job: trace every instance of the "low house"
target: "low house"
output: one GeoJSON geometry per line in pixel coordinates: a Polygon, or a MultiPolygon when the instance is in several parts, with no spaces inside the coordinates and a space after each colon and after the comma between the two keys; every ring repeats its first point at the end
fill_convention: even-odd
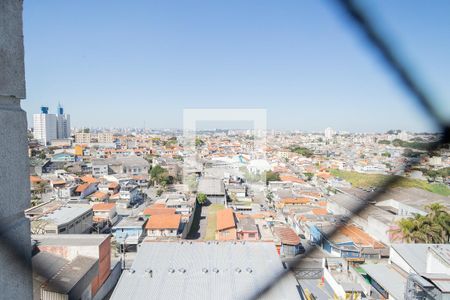
{"type": "Polygon", "coordinates": [[[227,185],[226,186],[226,190],[228,198],[231,199],[234,197],[246,197],[247,195],[247,188],[245,185],[239,184],[229,184],[227,185]]]}
{"type": "Polygon", "coordinates": [[[149,178],[148,174],[143,174],[139,175],[135,175],[131,178],[141,187],[147,187],[149,183],[149,178]]]}
{"type": "Polygon", "coordinates": [[[136,246],[138,244],[143,240],[144,236],[144,225],[146,221],[143,217],[134,217],[130,216],[119,221],[119,223],[112,227],[112,234],[119,245],[123,245],[126,249],[126,245],[132,245],[136,246]]]}
{"type": "Polygon", "coordinates": [[[34,218],[31,223],[32,232],[36,234],[70,234],[91,233],[93,222],[93,212],[91,206],[88,204],[62,204],[54,207],[46,212],[44,215],[34,218]]]}
{"type": "Polygon", "coordinates": [[[281,199],[280,204],[282,204],[284,206],[288,206],[288,205],[292,206],[299,205],[307,205],[311,203],[311,199],[305,197],[301,197],[295,198],[287,197],[289,198],[285,198],[281,199]]]}
{"type": "Polygon", "coordinates": [[[51,157],[51,162],[74,162],[75,160],[75,155],[68,153],[63,152],[61,153],[56,154],[51,157]]]}
{"type": "Polygon", "coordinates": [[[98,188],[98,190],[103,192],[105,193],[114,194],[118,193],[120,188],[120,184],[118,182],[112,181],[111,182],[104,180],[103,182],[99,183],[98,188]]]}
{"type": "Polygon", "coordinates": [[[104,176],[109,174],[109,170],[108,163],[105,159],[94,159],[92,162],[92,176],[99,177],[104,176]]]}
{"type": "Polygon", "coordinates": [[[240,218],[237,227],[237,235],[238,239],[243,240],[259,240],[260,238],[258,228],[254,219],[250,217],[243,217],[245,218],[240,218]]]}
{"type": "Polygon", "coordinates": [[[387,257],[389,249],[383,244],[374,239],[361,229],[353,225],[346,225],[341,227],[331,236],[327,238],[327,234],[322,234],[322,248],[327,252],[334,256],[341,257],[362,258],[379,259],[382,257],[387,257]]]}
{"type": "Polygon", "coordinates": [[[229,205],[228,206],[232,208],[236,211],[252,211],[253,207],[253,203],[252,198],[248,197],[237,197],[227,204],[229,205]]]}
{"type": "Polygon", "coordinates": [[[115,159],[121,164],[122,168],[122,173],[128,174],[130,175],[147,174],[149,169],[149,165],[148,161],[141,157],[137,156],[131,156],[127,157],[119,157],[115,159]]]}
{"type": "Polygon", "coordinates": [[[184,216],[189,216],[191,213],[195,204],[195,202],[189,201],[184,194],[174,193],[170,194],[170,193],[166,195],[165,206],[167,207],[176,209],[176,213],[178,214],[182,214],[184,216]]]}
{"type": "Polygon", "coordinates": [[[283,255],[287,257],[291,257],[295,256],[304,252],[305,250],[301,243],[299,236],[295,232],[295,231],[288,227],[274,227],[273,231],[276,237],[279,241],[280,245],[279,252],[280,250],[280,255],[283,255]]]}
{"type": "Polygon", "coordinates": [[[97,203],[92,206],[92,207],[94,215],[93,218],[93,222],[100,228],[110,227],[116,223],[118,219],[118,217],[115,203],[97,203]]]}
{"type": "Polygon", "coordinates": [[[234,214],[232,208],[220,210],[217,213],[216,233],[214,238],[217,240],[237,240],[237,235],[236,224],[234,214]]]}
{"type": "Polygon", "coordinates": [[[160,214],[158,215],[152,215],[147,222],[145,228],[147,232],[147,236],[152,237],[176,237],[180,235],[182,231],[181,220],[181,215],[177,214],[160,214]]]}
{"type": "Polygon", "coordinates": [[[151,216],[160,215],[167,215],[174,214],[176,213],[176,209],[172,208],[168,208],[162,205],[153,205],[149,207],[148,206],[145,210],[144,208],[143,214],[145,217],[150,218],[151,216]]]}
{"type": "Polygon", "coordinates": [[[221,179],[211,178],[202,178],[199,180],[198,189],[198,193],[202,193],[206,195],[207,196],[207,200],[211,203],[225,204],[226,200],[224,185],[223,181],[221,179]]]}
{"type": "Polygon", "coordinates": [[[76,187],[75,191],[75,195],[80,197],[80,199],[83,199],[94,193],[96,190],[97,192],[97,183],[93,183],[85,182],[76,187]]]}
{"type": "Polygon", "coordinates": [[[97,191],[87,197],[90,199],[90,200],[98,202],[107,202],[108,198],[109,198],[109,194],[101,191],[97,191]]]}
{"type": "Polygon", "coordinates": [[[120,198],[118,201],[116,201],[118,207],[125,208],[131,207],[137,204],[142,203],[143,199],[143,195],[139,189],[139,187],[131,182],[128,182],[122,186],[119,192],[120,198]]]}

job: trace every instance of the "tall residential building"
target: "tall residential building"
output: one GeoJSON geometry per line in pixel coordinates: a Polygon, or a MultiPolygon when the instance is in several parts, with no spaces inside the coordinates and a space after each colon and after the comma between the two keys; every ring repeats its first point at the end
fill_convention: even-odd
{"type": "Polygon", "coordinates": [[[64,113],[63,107],[60,105],[58,106],[57,123],[57,137],[58,139],[62,139],[69,138],[70,136],[70,115],[64,113]]]}
{"type": "Polygon", "coordinates": [[[38,140],[40,144],[46,145],[52,140],[57,138],[57,122],[56,115],[52,114],[48,114],[48,107],[41,106],[41,113],[33,115],[34,138],[38,140]]]}
{"type": "Polygon", "coordinates": [[[326,139],[328,140],[333,138],[333,137],[336,133],[332,128],[328,127],[329,128],[326,128],[324,132],[325,138],[326,139]]]}
{"type": "Polygon", "coordinates": [[[50,141],[57,139],[65,139],[70,137],[70,115],[64,113],[62,106],[58,106],[58,114],[49,114],[48,111],[49,111],[48,107],[42,106],[41,109],[41,113],[33,115],[33,120],[34,138],[38,140],[41,144],[46,145],[50,143],[50,141]]]}

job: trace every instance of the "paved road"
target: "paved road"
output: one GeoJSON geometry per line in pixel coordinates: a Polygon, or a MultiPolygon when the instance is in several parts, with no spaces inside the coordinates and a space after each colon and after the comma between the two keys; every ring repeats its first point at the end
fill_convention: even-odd
{"type": "Polygon", "coordinates": [[[199,231],[200,235],[199,239],[204,239],[206,234],[207,222],[208,206],[203,206],[202,208],[200,221],[199,225],[200,227],[199,231]]]}
{"type": "Polygon", "coordinates": [[[207,221],[208,207],[206,206],[199,206],[198,208],[197,206],[195,213],[192,226],[189,233],[187,237],[187,239],[198,240],[203,240],[206,234],[207,221]]]}

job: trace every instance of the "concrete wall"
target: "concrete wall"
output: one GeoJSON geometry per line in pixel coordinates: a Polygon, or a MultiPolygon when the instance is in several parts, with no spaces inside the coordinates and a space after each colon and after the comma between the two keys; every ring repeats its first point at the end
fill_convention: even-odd
{"type": "Polygon", "coordinates": [[[329,285],[333,291],[339,298],[340,299],[344,299],[346,298],[346,294],[344,290],[340,284],[339,284],[328,270],[329,269],[324,268],[324,279],[329,285]]]}
{"type": "Polygon", "coordinates": [[[374,217],[370,216],[368,218],[368,225],[366,229],[365,230],[368,234],[377,240],[382,242],[387,245],[391,244],[390,238],[390,234],[389,232],[391,224],[389,223],[385,223],[382,221],[374,217]]]}
{"type": "Polygon", "coordinates": [[[20,108],[20,100],[25,98],[24,55],[22,21],[22,13],[23,5],[22,0],[1,0],[0,5],[0,171],[0,208],[0,287],[2,299],[32,299],[30,228],[29,223],[22,212],[30,205],[29,169],[27,150],[27,126],[26,113],[20,108]]]}
{"type": "Polygon", "coordinates": [[[389,262],[399,267],[404,271],[408,273],[416,273],[412,267],[400,256],[398,252],[396,252],[394,248],[391,247],[390,249],[390,253],[389,262]]]}

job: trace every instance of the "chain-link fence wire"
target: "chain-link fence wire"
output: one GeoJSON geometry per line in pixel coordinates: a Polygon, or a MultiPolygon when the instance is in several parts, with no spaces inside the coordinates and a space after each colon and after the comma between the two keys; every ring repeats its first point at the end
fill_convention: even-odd
{"type": "MultiPolygon", "coordinates": [[[[450,133],[448,122],[441,117],[433,103],[435,103],[425,92],[422,86],[416,81],[407,67],[400,59],[393,45],[389,44],[384,36],[378,31],[374,21],[369,18],[368,14],[353,0],[334,0],[333,4],[336,10],[343,14],[348,20],[351,26],[355,27],[364,37],[366,42],[376,53],[389,72],[396,76],[398,85],[410,94],[411,100],[419,104],[423,110],[434,122],[441,132],[439,140],[433,143],[429,143],[426,152],[429,154],[439,149],[450,142],[450,133]]],[[[316,248],[308,247],[304,255],[298,257],[290,261],[287,268],[266,282],[263,288],[255,292],[251,299],[257,299],[263,296],[285,276],[289,274],[293,269],[301,268],[305,258],[316,248]]],[[[356,206],[352,212],[353,216],[357,215],[364,211],[368,204],[377,202],[382,194],[387,190],[395,185],[402,178],[399,176],[391,176],[382,186],[361,201],[360,205],[356,206]]],[[[317,244],[321,244],[324,239],[328,239],[338,232],[340,228],[350,221],[350,217],[348,221],[337,225],[332,231],[321,236],[317,244]]],[[[404,171],[419,162],[417,161],[410,161],[403,166],[404,171]]]]}
{"type": "MultiPolygon", "coordinates": [[[[345,15],[355,28],[359,29],[360,33],[365,37],[366,41],[374,50],[379,56],[381,62],[386,66],[387,70],[396,76],[398,84],[406,91],[410,93],[411,99],[420,105],[425,113],[429,115],[441,132],[438,142],[434,143],[430,143],[426,151],[430,153],[437,150],[442,146],[450,142],[450,133],[448,122],[441,117],[433,103],[434,103],[417,81],[413,78],[412,74],[408,69],[401,61],[393,46],[389,44],[383,36],[377,30],[375,24],[368,16],[361,7],[351,0],[334,0],[334,3],[329,3],[345,15]]],[[[2,230],[0,233],[0,245],[4,251],[11,253],[14,257],[18,272],[26,272],[31,274],[32,269],[29,257],[30,253],[24,253],[21,246],[15,237],[9,233],[11,228],[16,226],[20,226],[19,220],[24,220],[23,216],[16,216],[10,220],[1,220],[2,230]]],[[[293,270],[302,266],[303,259],[315,249],[314,247],[307,247],[305,254],[296,258],[289,262],[288,267],[278,274],[268,277],[262,289],[257,290],[250,299],[257,299],[264,295],[284,277],[293,270]]],[[[357,215],[363,211],[368,203],[376,202],[383,193],[402,178],[397,176],[392,176],[386,183],[361,202],[361,204],[353,210],[353,215],[357,215]]],[[[332,237],[343,224],[336,226],[335,230],[322,237],[322,239],[332,237]]],[[[35,274],[46,278],[46,272],[43,268],[34,270],[35,274]]],[[[404,165],[405,170],[411,166],[417,164],[416,160],[404,165]]]]}

